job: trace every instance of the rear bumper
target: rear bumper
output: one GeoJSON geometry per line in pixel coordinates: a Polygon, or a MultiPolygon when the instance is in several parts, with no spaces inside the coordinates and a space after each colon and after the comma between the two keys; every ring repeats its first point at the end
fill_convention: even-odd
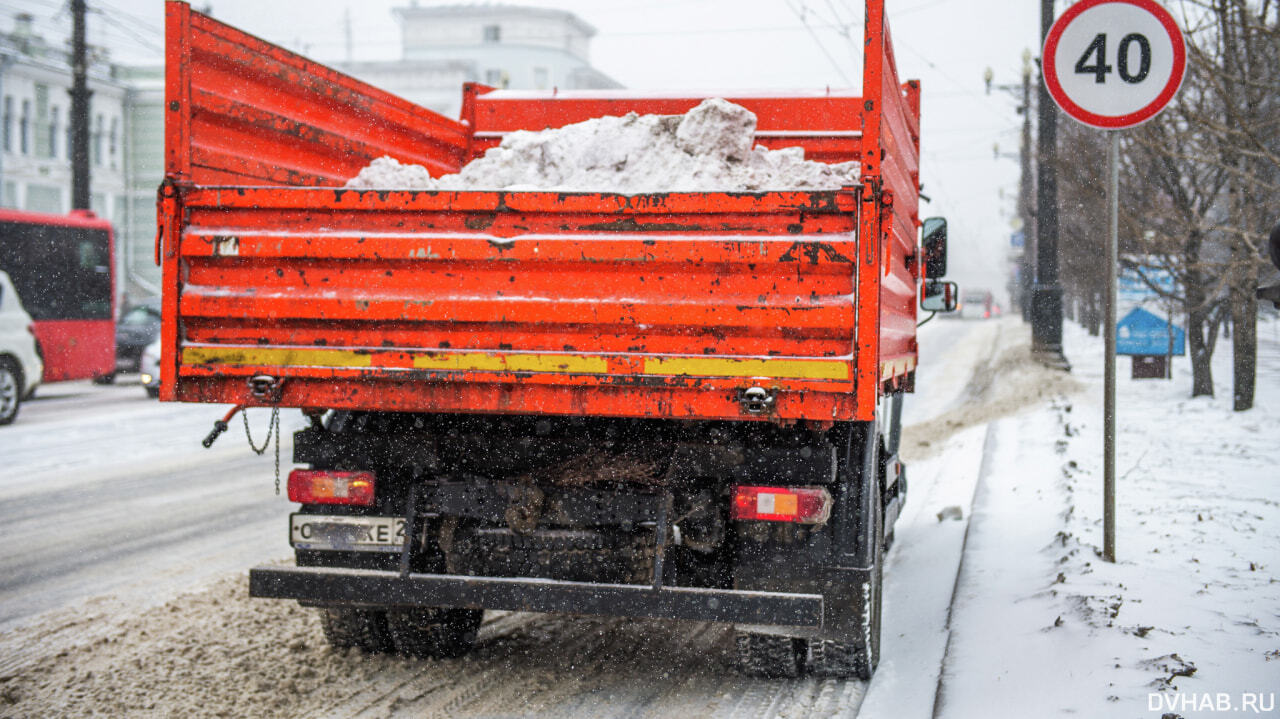
{"type": "Polygon", "coordinates": [[[544,579],[477,577],[411,573],[405,576],[389,571],[323,567],[261,567],[250,570],[250,596],[266,598],[290,599],[320,605],[419,606],[471,607],[504,610],[679,619],[822,629],[823,623],[823,599],[822,595],[678,587],[585,583],[544,579]]]}

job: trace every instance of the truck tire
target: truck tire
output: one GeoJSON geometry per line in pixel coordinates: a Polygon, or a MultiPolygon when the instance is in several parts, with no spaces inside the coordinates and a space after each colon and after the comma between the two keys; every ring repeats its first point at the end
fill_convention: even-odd
{"type": "Polygon", "coordinates": [[[737,663],[739,670],[744,675],[763,678],[794,678],[799,676],[804,666],[805,652],[805,640],[782,636],[740,632],[736,632],[737,663]]]}
{"type": "Polygon", "coordinates": [[[380,653],[392,651],[394,647],[388,627],[387,613],[379,610],[342,608],[344,609],[320,609],[323,631],[330,645],[337,649],[356,648],[369,653],[380,653]]]}
{"type": "Polygon", "coordinates": [[[483,610],[459,608],[405,608],[388,610],[387,619],[391,637],[398,652],[404,655],[420,658],[451,658],[463,656],[473,647],[483,616],[483,610]]]}

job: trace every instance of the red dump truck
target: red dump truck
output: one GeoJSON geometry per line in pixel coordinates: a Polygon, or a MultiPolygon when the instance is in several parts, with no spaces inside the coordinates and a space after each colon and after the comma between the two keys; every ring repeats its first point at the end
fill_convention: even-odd
{"type": "Polygon", "coordinates": [[[553,128],[610,114],[686,112],[704,97],[607,92],[516,93],[467,84],[460,120],[446,118],[213,20],[180,2],[167,3],[166,178],[160,190],[157,257],[163,268],[162,400],[301,409],[312,422],[295,436],[288,494],[298,505],[288,528],[297,566],[252,569],[250,593],[318,608],[333,645],[434,657],[459,655],[472,645],[484,609],[691,619],[733,623],[742,670],[757,675],[871,676],[879,653],[882,558],[906,492],[897,446],[901,401],[915,377],[917,297],[941,306],[952,301],[954,284],[923,280],[945,272],[945,222],[918,222],[919,84],[898,80],[882,0],[868,0],[864,95],[835,91],[727,96],[758,116],[757,143],[770,148],[801,146],[812,161],[861,161],[860,184],[828,191],[708,192],[628,195],[523,191],[402,191],[345,189],[344,182],[381,155],[425,166],[435,175],[454,172],[516,130],[553,128]]]}

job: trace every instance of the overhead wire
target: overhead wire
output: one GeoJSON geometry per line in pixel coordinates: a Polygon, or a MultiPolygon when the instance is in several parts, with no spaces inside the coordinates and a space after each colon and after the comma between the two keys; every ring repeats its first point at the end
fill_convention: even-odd
{"type": "Polygon", "coordinates": [[[853,82],[849,78],[840,65],[835,59],[822,42],[817,33],[808,22],[807,14],[809,11],[808,4],[801,0],[798,7],[792,3],[792,0],[788,0],[787,6],[799,17],[801,22],[819,48],[846,84],[853,85],[853,82]]]}
{"type": "Polygon", "coordinates": [[[140,46],[152,51],[163,54],[164,50],[163,45],[158,42],[149,39],[140,34],[137,30],[122,22],[104,11],[96,9],[92,11],[108,24],[140,46]]]}

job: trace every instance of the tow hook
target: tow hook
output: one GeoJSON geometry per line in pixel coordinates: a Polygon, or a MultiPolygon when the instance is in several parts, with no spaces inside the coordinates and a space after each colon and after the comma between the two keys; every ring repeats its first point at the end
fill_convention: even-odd
{"type": "Polygon", "coordinates": [[[283,383],[283,379],[278,378],[267,375],[256,375],[248,379],[248,385],[250,393],[255,399],[275,402],[279,401],[283,383]]]}
{"type": "Polygon", "coordinates": [[[773,410],[776,398],[775,391],[756,386],[740,391],[738,397],[739,403],[743,412],[749,415],[761,415],[769,413],[773,410]]]}

